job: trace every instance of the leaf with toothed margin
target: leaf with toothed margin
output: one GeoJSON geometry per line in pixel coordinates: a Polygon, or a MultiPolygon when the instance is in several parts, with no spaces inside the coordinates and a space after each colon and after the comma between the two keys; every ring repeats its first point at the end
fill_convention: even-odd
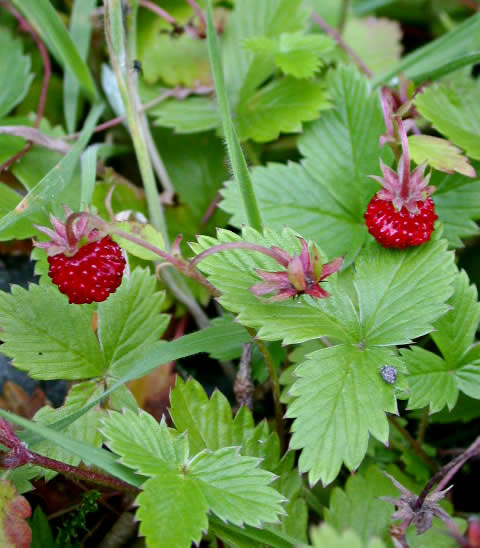
{"type": "Polygon", "coordinates": [[[322,523],[321,525],[315,528],[312,528],[310,534],[313,548],[385,548],[385,544],[380,540],[376,538],[372,538],[366,544],[362,541],[358,534],[349,529],[339,533],[326,523],[322,523]]]}
{"type": "Polygon", "coordinates": [[[402,373],[404,369],[402,362],[391,350],[382,348],[362,349],[355,345],[340,345],[317,351],[308,355],[307,360],[298,366],[294,373],[297,379],[288,392],[295,398],[289,405],[286,416],[294,419],[290,449],[301,449],[299,468],[301,472],[308,472],[310,485],[320,480],[325,485],[333,481],[338,474],[343,462],[351,470],[355,470],[361,463],[366,453],[370,434],[383,443],[387,443],[389,430],[386,412],[398,413],[394,389],[405,385],[402,373]],[[395,386],[387,383],[381,378],[380,369],[386,365],[395,366],[399,375],[395,386]]]}
{"type": "Polygon", "coordinates": [[[455,405],[460,391],[473,398],[480,399],[480,345],[474,343],[480,319],[480,304],[477,299],[477,288],[473,285],[469,285],[468,275],[463,270],[457,274],[454,293],[449,302],[451,309],[435,323],[436,330],[432,333],[432,337],[442,356],[418,347],[400,350],[409,372],[409,383],[411,391],[408,408],[415,409],[429,406],[431,414],[440,411],[447,405],[450,411],[455,405]]]}
{"type": "MultiPolygon", "coordinates": [[[[254,269],[278,271],[283,269],[275,260],[258,252],[244,249],[235,249],[213,254],[200,262],[197,267],[207,274],[210,280],[222,293],[219,301],[228,309],[238,314],[237,320],[246,326],[258,329],[258,336],[265,340],[283,340],[284,344],[296,343],[323,336],[348,342],[355,342],[359,336],[357,311],[348,295],[339,291],[335,274],[322,283],[322,287],[333,295],[327,299],[315,299],[303,296],[297,301],[286,301],[279,303],[268,303],[253,295],[249,288],[260,281],[254,269]]],[[[255,243],[266,247],[279,246],[292,254],[300,252],[300,242],[296,233],[287,227],[280,234],[266,228],[263,236],[246,226],[240,236],[226,230],[218,230],[218,239],[200,236],[198,242],[190,245],[194,252],[198,253],[214,245],[230,242],[244,241],[255,243]]],[[[322,259],[325,263],[328,259],[322,254],[322,259]]]]}
{"type": "Polygon", "coordinates": [[[102,430],[108,445],[119,456],[122,463],[144,474],[151,476],[142,486],[143,491],[136,500],[139,506],[137,517],[141,520],[140,533],[146,537],[147,544],[161,548],[189,548],[192,542],[199,542],[203,531],[208,529],[207,513],[212,512],[221,519],[240,526],[246,524],[257,527],[264,523],[275,523],[283,512],[282,503],[285,498],[269,485],[275,478],[273,474],[259,467],[260,459],[241,455],[236,447],[225,447],[212,452],[206,449],[189,458],[188,437],[166,427],[165,421],[160,424],[143,410],[139,414],[129,411],[122,413],[112,412],[104,422],[102,430]]]}

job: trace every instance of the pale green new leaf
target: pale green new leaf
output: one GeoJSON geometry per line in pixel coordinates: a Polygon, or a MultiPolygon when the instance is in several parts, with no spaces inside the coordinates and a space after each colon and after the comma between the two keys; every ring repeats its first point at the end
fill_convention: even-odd
{"type": "Polygon", "coordinates": [[[383,380],[380,373],[381,368],[386,365],[395,366],[400,373],[403,367],[400,360],[388,348],[360,349],[358,345],[346,346],[341,345],[320,350],[309,355],[308,359],[295,370],[296,381],[290,389],[290,394],[295,397],[287,410],[287,417],[295,419],[292,428],[291,449],[302,449],[298,464],[301,472],[308,472],[310,485],[321,479],[324,486],[336,478],[343,462],[351,470],[355,470],[360,464],[366,453],[370,434],[383,443],[387,443],[389,430],[386,412],[396,413],[397,409],[393,386],[383,380]]]}
{"type": "MultiPolygon", "coordinates": [[[[138,238],[159,249],[164,251],[165,243],[162,234],[156,230],[149,224],[145,225],[136,221],[122,221],[115,223],[114,228],[138,238]]],[[[161,260],[161,256],[155,252],[145,247],[130,240],[119,234],[113,233],[112,237],[119,245],[131,254],[142,259],[149,261],[161,260]]]]}
{"type": "MultiPolygon", "coordinates": [[[[34,421],[44,425],[50,425],[77,411],[89,402],[101,395],[102,389],[95,381],[87,381],[73,386],[66,399],[64,405],[56,409],[49,406],[42,407],[34,416],[34,421]]],[[[104,413],[98,407],[92,409],[62,431],[65,435],[74,440],[86,443],[94,447],[100,447],[102,443],[102,438],[98,429],[100,420],[104,413]]],[[[77,466],[82,460],[80,456],[71,453],[60,446],[47,441],[43,441],[35,445],[35,452],[70,465],[77,466]]],[[[55,476],[56,472],[38,467],[38,472],[48,480],[55,476]]]]}
{"type": "Polygon", "coordinates": [[[302,30],[307,19],[308,11],[302,7],[302,0],[263,0],[259,2],[255,0],[243,0],[236,3],[233,11],[229,17],[222,39],[223,59],[227,89],[232,105],[236,105],[240,99],[250,95],[274,70],[274,64],[273,59],[265,58],[259,58],[252,52],[241,47],[246,38],[263,36],[269,38],[274,38],[286,32],[294,32],[302,30]]]}
{"type": "Polygon", "coordinates": [[[269,485],[274,478],[273,474],[259,467],[259,458],[240,456],[237,448],[227,447],[213,452],[203,451],[193,458],[188,464],[188,475],[195,479],[211,510],[221,519],[240,526],[246,523],[258,527],[264,522],[270,523],[278,520],[278,516],[284,512],[281,504],[284,500],[282,496],[269,485]]]}
{"type": "Polygon", "coordinates": [[[452,173],[455,171],[468,177],[475,177],[475,171],[469,162],[468,158],[463,155],[462,151],[447,140],[427,135],[413,135],[408,138],[409,152],[412,160],[419,165],[425,163],[438,170],[448,173],[452,173]]]}
{"type": "MultiPolygon", "coordinates": [[[[281,266],[274,260],[256,251],[239,249],[226,251],[211,255],[198,264],[199,269],[208,274],[211,282],[223,292],[219,300],[226,309],[238,314],[237,320],[244,325],[258,329],[258,336],[265,340],[282,340],[287,345],[325,336],[348,342],[358,341],[359,332],[357,314],[353,303],[348,295],[338,290],[338,284],[334,275],[323,283],[323,287],[333,295],[327,299],[315,299],[308,297],[303,297],[297,302],[290,300],[278,303],[269,303],[253,295],[249,288],[260,280],[254,269],[263,269],[273,272],[282,270],[281,266]]],[[[195,254],[219,243],[242,241],[252,242],[267,247],[277,245],[292,254],[300,252],[300,243],[295,232],[287,228],[280,234],[266,228],[263,236],[247,226],[243,231],[242,237],[225,230],[218,231],[218,240],[207,237],[199,237],[199,244],[190,244],[195,254]]]]}
{"type": "Polygon", "coordinates": [[[463,247],[461,238],[471,237],[479,233],[478,225],[474,221],[480,219],[480,181],[473,181],[469,178],[459,174],[448,175],[434,171],[431,178],[431,182],[437,189],[432,197],[435,203],[435,208],[440,220],[444,223],[444,231],[443,236],[447,238],[451,247],[463,247]]]}
{"type": "Polygon", "coordinates": [[[164,465],[158,472],[156,476],[147,480],[142,486],[143,492],[137,497],[136,502],[139,507],[135,516],[140,520],[140,534],[146,537],[147,546],[154,548],[190,548],[192,542],[199,544],[203,534],[208,528],[208,504],[196,480],[190,476],[181,473],[164,465]]]}
{"type": "Polygon", "coordinates": [[[1,347],[1,352],[13,359],[13,363],[17,368],[27,371],[32,378],[45,380],[54,379],[66,379],[70,380],[83,379],[102,375],[104,370],[102,357],[96,337],[91,327],[91,308],[87,306],[73,306],[68,303],[68,299],[52,286],[40,286],[31,284],[28,291],[18,286],[13,286],[11,295],[0,291],[0,338],[5,342],[1,347]]]}
{"type": "Polygon", "coordinates": [[[371,71],[373,74],[377,74],[389,69],[389,68],[400,60],[402,51],[402,31],[399,23],[385,18],[370,17],[362,19],[354,17],[350,17],[347,21],[344,29],[343,38],[348,46],[350,46],[371,71]]]}
{"type": "Polygon", "coordinates": [[[188,444],[186,436],[178,436],[166,426],[164,420],[159,424],[153,416],[141,409],[138,413],[125,409],[123,413],[111,412],[103,422],[102,432],[107,440],[107,444],[112,451],[120,456],[120,462],[126,466],[146,475],[155,476],[165,467],[176,468],[183,465],[188,457],[188,444]]]}
{"type": "Polygon", "coordinates": [[[130,367],[134,357],[140,353],[147,353],[154,343],[158,341],[168,324],[169,316],[160,312],[165,293],[157,292],[157,279],[149,270],[137,268],[128,278],[125,276],[118,290],[105,301],[98,305],[98,334],[104,358],[105,367],[112,375],[119,376],[130,367]]]}
{"type": "Polygon", "coordinates": [[[251,139],[260,142],[273,141],[282,133],[300,132],[302,128],[302,122],[314,120],[319,116],[319,111],[328,109],[330,106],[324,86],[318,82],[299,80],[292,77],[288,77],[272,82],[249,96],[244,96],[236,108],[236,120],[239,136],[242,140],[251,139]]]}
{"type": "Polygon", "coordinates": [[[342,532],[351,529],[359,535],[364,543],[373,537],[377,537],[383,540],[388,545],[392,544],[389,529],[391,522],[391,516],[394,510],[391,503],[380,500],[380,496],[398,496],[398,491],[387,477],[375,466],[371,466],[366,470],[348,478],[344,489],[337,487],[333,490],[330,499],[329,508],[325,510],[325,521],[337,530],[342,532]]]}
{"type": "MultiPolygon", "coordinates": [[[[359,251],[368,235],[363,216],[369,201],[379,187],[368,175],[379,174],[379,137],[384,131],[384,123],[377,95],[369,93],[368,83],[355,69],[342,67],[332,73],[329,79],[329,94],[334,104],[334,108],[322,113],[320,119],[304,127],[304,133],[298,140],[300,151],[305,157],[301,164],[292,163],[287,165],[272,164],[266,167],[252,169],[252,179],[265,224],[279,230],[287,225],[298,231],[305,237],[314,239],[331,258],[347,253],[347,262],[352,261],[359,251]]],[[[223,194],[222,208],[234,215],[231,222],[238,227],[245,223],[245,216],[238,206],[239,194],[234,184],[229,183],[223,194]]]]}
{"type": "Polygon", "coordinates": [[[31,58],[23,53],[23,45],[21,41],[13,38],[8,30],[4,28],[0,28],[0,50],[2,53],[2,62],[0,65],[0,80],[2,84],[0,91],[0,117],[4,116],[23,100],[30,86],[33,76],[30,72],[31,66],[31,58]]]}
{"type": "Polygon", "coordinates": [[[365,544],[358,535],[353,530],[346,530],[341,533],[336,532],[330,525],[324,523],[316,528],[312,528],[310,534],[313,548],[385,548],[385,544],[380,539],[371,539],[365,544]]]}
{"type": "Polygon", "coordinates": [[[421,115],[428,119],[432,124],[434,128],[447,137],[455,144],[464,149],[469,156],[474,159],[480,159],[480,103],[478,99],[480,88],[479,83],[473,80],[469,82],[463,82],[454,88],[443,84],[438,84],[426,88],[415,97],[415,105],[421,115]]]}
{"type": "Polygon", "coordinates": [[[244,47],[253,52],[258,56],[265,57],[272,56],[276,65],[286,74],[299,78],[311,78],[314,74],[323,64],[321,56],[332,51],[335,45],[331,38],[327,36],[317,35],[305,35],[301,32],[295,33],[283,33],[278,37],[273,38],[261,37],[252,37],[245,40],[244,47]]]}
{"type": "Polygon", "coordinates": [[[217,128],[221,123],[220,117],[216,103],[210,99],[205,97],[189,97],[183,100],[173,99],[163,102],[154,108],[149,110],[149,115],[154,117],[154,125],[173,128],[177,133],[188,133],[201,132],[217,128]]]}
{"type": "Polygon", "coordinates": [[[396,345],[409,343],[413,339],[430,332],[434,321],[448,310],[446,302],[452,293],[456,271],[453,252],[447,252],[445,240],[430,242],[418,247],[400,250],[386,249],[375,243],[370,245],[355,263],[356,270],[354,282],[358,297],[361,326],[361,340],[367,345],[396,345]]]}

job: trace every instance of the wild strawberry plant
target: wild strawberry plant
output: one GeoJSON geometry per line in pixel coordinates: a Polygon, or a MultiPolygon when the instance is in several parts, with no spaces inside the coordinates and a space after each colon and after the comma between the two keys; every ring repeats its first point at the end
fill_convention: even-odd
{"type": "Polygon", "coordinates": [[[480,393],[480,358],[476,336],[480,316],[475,259],[480,215],[478,78],[480,15],[471,13],[474,2],[419,2],[344,0],[253,0],[217,1],[75,0],[69,3],[0,1],[1,72],[4,89],[0,97],[0,236],[5,252],[31,252],[36,277],[27,288],[16,284],[0,294],[0,349],[12,366],[37,381],[68,381],[68,392],[61,405],[18,406],[7,382],[0,402],[1,536],[4,546],[98,544],[125,527],[127,544],[140,535],[146,546],[165,548],[205,545],[290,547],[478,546],[477,509],[453,479],[480,450],[476,423],[480,393]],[[59,509],[72,506],[79,510],[58,523],[59,509]],[[424,29],[421,43],[411,43],[411,27],[424,29]],[[70,504],[51,504],[64,492],[72,493],[70,504]]]}

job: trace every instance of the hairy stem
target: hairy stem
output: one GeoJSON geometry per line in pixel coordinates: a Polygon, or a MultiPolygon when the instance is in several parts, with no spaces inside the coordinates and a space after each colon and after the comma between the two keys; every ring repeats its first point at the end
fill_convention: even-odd
{"type": "Polygon", "coordinates": [[[347,18],[351,3],[351,0],[342,0],[340,8],[340,11],[338,23],[338,31],[340,35],[342,35],[344,30],[347,19],[347,18]]]}

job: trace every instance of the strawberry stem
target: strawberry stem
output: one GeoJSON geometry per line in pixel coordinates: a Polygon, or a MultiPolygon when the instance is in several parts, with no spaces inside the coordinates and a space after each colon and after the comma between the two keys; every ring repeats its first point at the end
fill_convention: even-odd
{"type": "Polygon", "coordinates": [[[403,164],[398,167],[401,171],[402,176],[401,179],[401,183],[400,196],[403,200],[407,200],[410,192],[410,163],[408,143],[407,135],[401,118],[397,117],[396,120],[399,134],[401,141],[402,151],[402,155],[400,161],[403,164]]]}

